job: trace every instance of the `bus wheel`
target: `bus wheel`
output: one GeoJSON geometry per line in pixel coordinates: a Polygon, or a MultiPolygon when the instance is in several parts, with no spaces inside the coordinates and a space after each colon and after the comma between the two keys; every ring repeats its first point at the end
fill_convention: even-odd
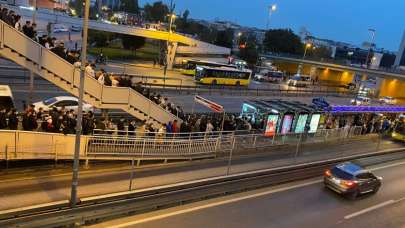
{"type": "Polygon", "coordinates": [[[214,86],[217,85],[217,80],[213,80],[211,84],[214,86]]]}
{"type": "Polygon", "coordinates": [[[235,85],[238,86],[240,86],[241,85],[239,81],[237,81],[235,85]]]}

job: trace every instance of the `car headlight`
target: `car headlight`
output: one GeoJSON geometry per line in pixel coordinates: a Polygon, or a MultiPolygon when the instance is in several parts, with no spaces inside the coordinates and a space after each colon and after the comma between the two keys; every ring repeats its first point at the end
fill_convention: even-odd
{"type": "Polygon", "coordinates": [[[351,103],[354,103],[356,101],[353,99],[352,98],[351,103]]]}

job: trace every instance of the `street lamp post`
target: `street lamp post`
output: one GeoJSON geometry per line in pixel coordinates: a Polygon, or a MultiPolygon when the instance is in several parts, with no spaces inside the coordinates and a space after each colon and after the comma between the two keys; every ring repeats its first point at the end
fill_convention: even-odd
{"type": "Polygon", "coordinates": [[[376,31],[375,29],[369,28],[371,29],[367,30],[371,32],[371,41],[368,51],[366,59],[366,68],[369,68],[369,62],[368,64],[370,56],[373,44],[374,44],[375,35],[376,31]]]}
{"type": "Polygon", "coordinates": [[[170,17],[169,24],[168,38],[166,48],[167,46],[166,58],[166,62],[164,68],[164,86],[166,82],[167,68],[170,60],[169,59],[171,55],[171,52],[168,51],[171,49],[169,49],[171,37],[172,32],[172,28],[174,21],[176,17],[176,15],[172,13],[168,15],[170,17]]]}
{"type": "MultiPolygon", "coordinates": [[[[307,54],[308,49],[312,47],[312,44],[310,43],[306,43],[305,46],[304,54],[303,55],[302,60],[304,60],[307,54]]],[[[302,64],[299,64],[297,71],[297,74],[300,75],[302,70],[302,66],[303,68],[302,64]]]]}
{"type": "Polygon", "coordinates": [[[272,13],[276,11],[277,10],[277,6],[278,5],[274,4],[270,6],[269,5],[268,11],[269,9],[269,12],[267,20],[266,30],[270,29],[269,28],[270,20],[272,13]]]}
{"type": "Polygon", "coordinates": [[[74,155],[73,170],[71,187],[71,191],[70,204],[73,208],[77,203],[77,197],[78,177],[80,157],[80,145],[82,125],[83,98],[84,94],[85,65],[87,60],[87,48],[88,28],[89,14],[90,4],[90,0],[85,0],[85,7],[83,25],[83,31],[81,56],[80,77],[79,97],[78,106],[78,111],[76,127],[75,148],[74,155]]]}

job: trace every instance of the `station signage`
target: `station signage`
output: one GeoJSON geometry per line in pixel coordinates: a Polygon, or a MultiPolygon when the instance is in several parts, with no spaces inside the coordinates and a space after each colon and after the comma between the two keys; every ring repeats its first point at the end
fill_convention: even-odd
{"type": "Polygon", "coordinates": [[[194,101],[206,107],[215,112],[219,113],[223,113],[224,111],[224,107],[214,102],[202,97],[197,95],[197,96],[194,97],[194,101]]]}

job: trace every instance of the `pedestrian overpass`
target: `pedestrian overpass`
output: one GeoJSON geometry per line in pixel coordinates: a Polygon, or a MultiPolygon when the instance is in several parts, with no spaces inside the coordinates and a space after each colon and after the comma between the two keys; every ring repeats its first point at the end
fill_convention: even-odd
{"type": "MultiPolygon", "coordinates": [[[[79,96],[80,74],[80,69],[74,66],[41,45],[2,21],[0,21],[0,55],[15,62],[25,68],[51,82],[60,88],[76,96],[79,96]]],[[[101,84],[94,78],[89,75],[84,75],[84,101],[99,109],[121,109],[140,120],[149,120],[156,126],[176,120],[180,123],[183,121],[141,94],[130,88],[124,87],[112,87],[101,84]]]]}
{"type": "MultiPolygon", "coordinates": [[[[280,65],[293,65],[298,68],[298,65],[305,65],[315,69],[314,72],[318,72],[319,79],[323,80],[330,81],[335,85],[342,85],[356,81],[356,76],[360,75],[362,79],[366,76],[371,76],[376,78],[376,87],[379,96],[390,96],[398,99],[405,100],[405,79],[405,74],[397,72],[363,68],[351,66],[341,65],[333,63],[324,62],[302,59],[302,58],[282,56],[278,55],[268,54],[261,56],[272,60],[280,65]]],[[[311,69],[308,74],[312,74],[312,69],[311,69]]]]}
{"type": "Polygon", "coordinates": [[[349,71],[357,73],[362,74],[370,75],[383,78],[392,78],[396,79],[405,80],[405,75],[396,72],[392,72],[380,70],[363,68],[358,67],[341,65],[332,63],[322,62],[310,60],[308,60],[300,58],[286,57],[277,55],[265,54],[267,55],[260,55],[263,57],[270,59],[287,62],[301,64],[310,65],[316,67],[325,68],[342,71],[349,71]]]}
{"type": "MultiPolygon", "coordinates": [[[[204,42],[176,33],[172,33],[165,31],[161,31],[153,30],[132,26],[113,24],[100,21],[90,20],[89,23],[89,28],[96,30],[138,36],[153,39],[168,41],[170,42],[168,53],[168,67],[171,68],[174,62],[176,54],[187,54],[210,55],[230,55],[231,49],[218,46],[204,42]]],[[[68,24],[82,27],[83,21],[81,18],[68,16],[64,14],[56,13],[45,10],[38,10],[36,16],[37,21],[43,20],[46,22],[68,24]]],[[[9,8],[13,10],[18,14],[25,18],[31,18],[33,14],[31,10],[19,7],[7,6],[9,8]]]]}

